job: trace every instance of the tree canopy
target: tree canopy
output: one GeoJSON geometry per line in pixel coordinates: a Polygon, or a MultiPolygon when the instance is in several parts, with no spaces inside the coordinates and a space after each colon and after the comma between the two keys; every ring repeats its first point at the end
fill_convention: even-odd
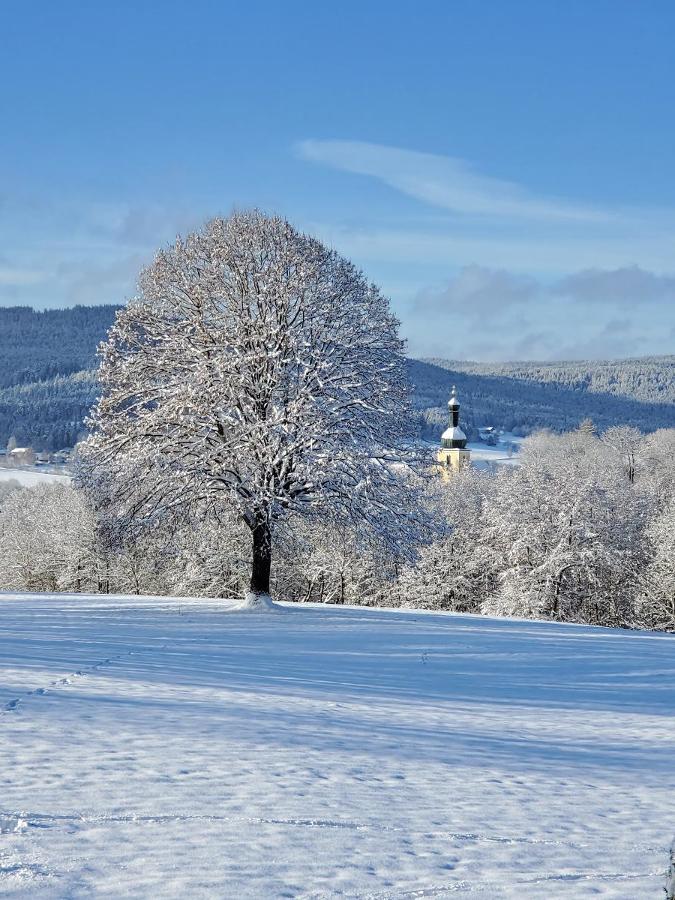
{"type": "Polygon", "coordinates": [[[174,515],[202,520],[232,507],[250,530],[253,538],[252,596],[263,599],[268,593],[274,528],[290,513],[321,514],[359,522],[395,543],[408,544],[416,505],[409,495],[420,460],[410,441],[409,399],[402,342],[387,300],[350,262],[281,219],[253,211],[213,220],[201,230],[161,252],[140,278],[140,292],[118,315],[102,352],[99,377],[103,393],[91,416],[92,435],[83,448],[84,471],[91,484],[106,485],[108,500],[119,516],[146,520],[174,515]]]}

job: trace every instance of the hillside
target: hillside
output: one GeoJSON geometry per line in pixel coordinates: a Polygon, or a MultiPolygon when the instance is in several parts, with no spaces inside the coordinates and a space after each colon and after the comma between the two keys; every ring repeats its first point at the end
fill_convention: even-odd
{"type": "MultiPolygon", "coordinates": [[[[462,421],[471,438],[476,436],[477,426],[492,425],[521,435],[545,426],[560,431],[576,427],[582,418],[591,417],[600,429],[625,422],[648,432],[663,427],[675,427],[675,356],[606,362],[534,363],[489,364],[438,360],[409,360],[409,376],[415,387],[414,400],[419,434],[435,441],[448,419],[446,405],[452,383],[457,385],[463,406],[462,421]]],[[[0,308],[0,447],[4,447],[12,434],[19,444],[30,444],[37,450],[54,450],[73,445],[83,430],[82,422],[97,394],[93,373],[96,345],[105,338],[117,306],[80,307],[39,312],[24,307],[0,308]]]]}
{"type": "Polygon", "coordinates": [[[443,368],[472,375],[507,378],[534,384],[554,386],[561,390],[569,390],[593,393],[609,394],[648,403],[675,403],[675,355],[669,356],[632,358],[610,361],[579,361],[539,363],[535,362],[483,363],[431,359],[426,361],[443,368]]]}
{"type": "Polygon", "coordinates": [[[39,311],[24,307],[0,307],[0,448],[4,447],[12,434],[20,445],[31,445],[37,450],[55,450],[73,446],[83,431],[83,421],[96,397],[97,387],[93,372],[97,345],[104,339],[114,317],[116,306],[76,307],[68,309],[39,311]]]}
{"type": "Polygon", "coordinates": [[[675,636],[536,622],[344,607],[286,607],[277,613],[232,613],[226,601],[59,595],[6,595],[0,598],[0,735],[5,773],[2,796],[0,890],[17,898],[94,897],[361,897],[454,896],[456,892],[528,900],[595,896],[649,900],[662,894],[672,829],[675,685],[672,673],[675,636]]]}
{"type": "Polygon", "coordinates": [[[105,337],[118,307],[102,305],[88,307],[80,306],[64,309],[37,311],[27,307],[0,307],[0,390],[4,388],[52,379],[56,376],[65,376],[94,367],[96,347],[105,337]]]}
{"type": "Polygon", "coordinates": [[[487,424],[523,434],[543,427],[561,431],[575,428],[583,418],[591,417],[600,430],[616,424],[629,424],[646,431],[675,426],[675,356],[605,362],[601,361],[541,364],[528,363],[486,364],[436,360],[409,360],[410,376],[415,386],[414,402],[422,421],[426,436],[436,437],[447,420],[447,398],[452,385],[456,383],[462,402],[462,418],[470,430],[487,424]]]}
{"type": "Polygon", "coordinates": [[[0,447],[5,447],[9,438],[12,434],[19,445],[29,445],[38,450],[55,450],[72,447],[84,432],[83,422],[98,394],[98,386],[94,372],[90,370],[68,375],[61,375],[42,381],[17,385],[0,390],[0,447]]]}

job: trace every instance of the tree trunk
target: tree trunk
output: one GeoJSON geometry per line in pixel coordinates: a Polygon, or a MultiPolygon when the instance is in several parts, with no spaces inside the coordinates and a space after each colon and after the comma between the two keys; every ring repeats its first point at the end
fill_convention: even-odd
{"type": "Polygon", "coordinates": [[[250,592],[256,596],[265,595],[269,596],[272,549],[271,529],[267,517],[260,516],[252,530],[252,568],[250,586],[250,592]]]}

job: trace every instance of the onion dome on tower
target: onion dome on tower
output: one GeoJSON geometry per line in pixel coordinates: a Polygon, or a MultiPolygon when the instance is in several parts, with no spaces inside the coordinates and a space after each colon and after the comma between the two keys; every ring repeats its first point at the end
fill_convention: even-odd
{"type": "Polygon", "coordinates": [[[449,427],[442,433],[441,444],[442,448],[447,449],[465,449],[468,438],[459,426],[459,415],[460,405],[458,400],[455,386],[453,386],[451,396],[448,405],[450,413],[449,427]]]}
{"type": "Polygon", "coordinates": [[[447,478],[470,465],[471,451],[466,448],[467,436],[459,425],[459,414],[460,406],[457,396],[456,389],[453,385],[452,393],[448,405],[450,413],[449,427],[442,433],[441,446],[437,453],[437,459],[442,477],[447,478]]]}

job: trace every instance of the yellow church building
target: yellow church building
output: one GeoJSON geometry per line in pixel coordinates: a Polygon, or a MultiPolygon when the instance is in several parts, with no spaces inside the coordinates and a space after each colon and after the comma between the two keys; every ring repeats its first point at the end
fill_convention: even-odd
{"type": "Polygon", "coordinates": [[[441,439],[441,448],[438,452],[437,458],[442,476],[446,478],[470,465],[471,452],[466,448],[467,437],[459,425],[459,413],[460,407],[455,386],[453,386],[451,396],[448,403],[449,411],[449,426],[443,433],[441,439]]]}

